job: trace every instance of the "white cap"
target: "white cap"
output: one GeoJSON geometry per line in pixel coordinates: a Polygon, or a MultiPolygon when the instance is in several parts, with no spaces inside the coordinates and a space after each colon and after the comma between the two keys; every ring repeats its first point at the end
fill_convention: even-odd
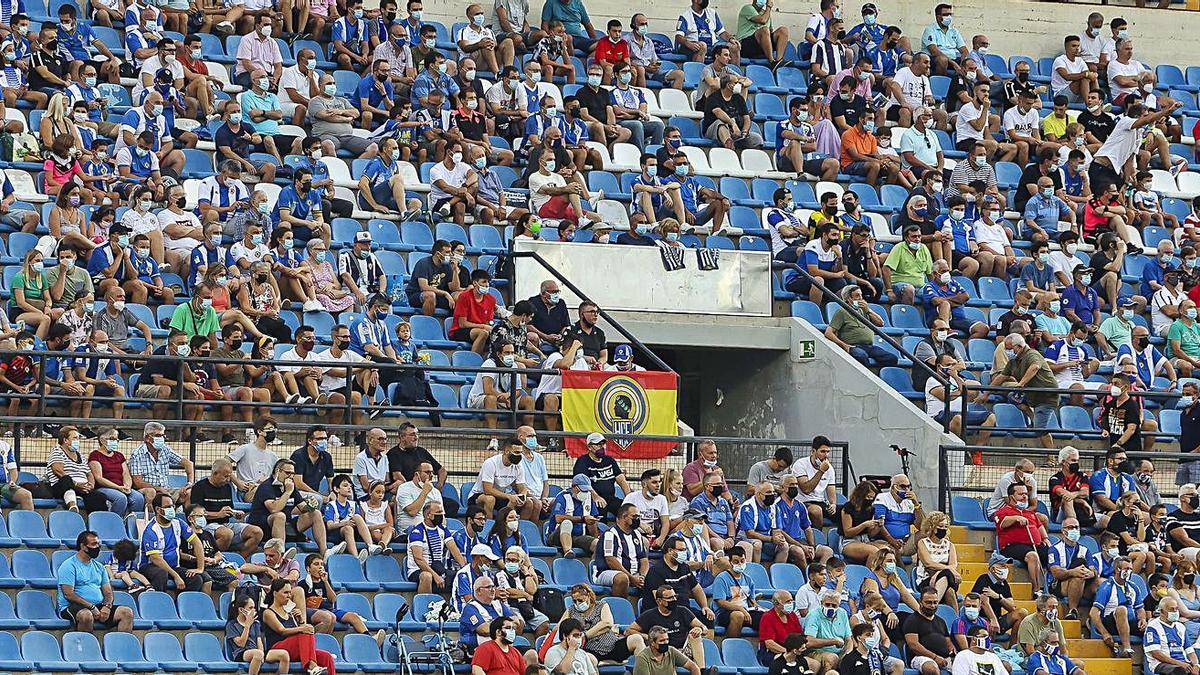
{"type": "Polygon", "coordinates": [[[499,559],[490,546],[480,543],[473,546],[470,552],[470,556],[483,556],[494,562],[499,559]]]}
{"type": "Polygon", "coordinates": [[[605,443],[606,441],[605,437],[601,434],[597,432],[593,432],[588,435],[586,441],[587,445],[605,443]]]}

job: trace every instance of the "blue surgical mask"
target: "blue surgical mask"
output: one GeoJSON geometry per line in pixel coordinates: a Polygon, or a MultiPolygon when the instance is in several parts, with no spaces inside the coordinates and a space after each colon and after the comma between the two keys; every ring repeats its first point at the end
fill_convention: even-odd
{"type": "Polygon", "coordinates": [[[229,113],[229,122],[232,124],[237,125],[242,122],[242,113],[240,112],[229,113]]]}
{"type": "Polygon", "coordinates": [[[119,445],[119,439],[106,439],[106,447],[109,452],[114,452],[118,449],[119,445]]]}
{"type": "Polygon", "coordinates": [[[176,512],[174,506],[170,507],[165,507],[163,510],[163,517],[168,520],[173,520],[176,516],[176,512]]]}
{"type": "Polygon", "coordinates": [[[1041,188],[1041,193],[1045,198],[1050,198],[1054,196],[1054,188],[1052,187],[1041,188]]]}
{"type": "Polygon", "coordinates": [[[602,77],[599,75],[588,75],[587,81],[590,86],[596,87],[600,86],[602,77]]]}
{"type": "Polygon", "coordinates": [[[93,76],[88,76],[90,77],[85,77],[85,85],[90,88],[94,88],[97,83],[97,78],[93,76]]]}
{"type": "Polygon", "coordinates": [[[256,246],[262,244],[263,238],[261,233],[251,235],[251,243],[256,246]]]}
{"type": "Polygon", "coordinates": [[[963,611],[966,618],[971,621],[975,621],[979,617],[980,613],[980,607],[964,607],[963,611]]]}
{"type": "Polygon", "coordinates": [[[885,573],[890,574],[894,574],[896,571],[896,562],[885,562],[883,565],[883,569],[885,573]]]}
{"type": "Polygon", "coordinates": [[[525,444],[526,447],[531,450],[536,450],[538,447],[538,442],[536,436],[531,436],[526,439],[525,444]]]}
{"type": "Polygon", "coordinates": [[[316,449],[320,452],[324,452],[328,450],[329,443],[327,439],[321,439],[316,441],[314,445],[316,449]]]}
{"type": "Polygon", "coordinates": [[[314,253],[314,260],[319,263],[325,262],[327,258],[327,251],[322,250],[314,253]]]}
{"type": "MultiPolygon", "coordinates": [[[[157,450],[162,451],[167,449],[168,445],[165,436],[155,436],[153,443],[153,447],[157,450]]],[[[188,346],[183,344],[179,349],[180,354],[186,356],[183,352],[188,346]]]]}
{"type": "Polygon", "coordinates": [[[552,159],[548,159],[546,162],[546,167],[547,171],[551,172],[555,171],[557,167],[556,165],[556,161],[552,159]]]}
{"type": "Polygon", "coordinates": [[[1127,321],[1131,321],[1133,317],[1134,313],[1131,309],[1122,309],[1121,314],[1122,318],[1127,321]]]}
{"type": "Polygon", "coordinates": [[[505,571],[510,574],[516,574],[519,570],[519,563],[513,562],[505,562],[504,567],[505,571]]]}
{"type": "Polygon", "coordinates": [[[487,166],[487,161],[486,157],[481,156],[474,160],[474,164],[476,168],[482,170],[487,166]]]}
{"type": "Polygon", "coordinates": [[[686,177],[689,172],[689,165],[683,164],[679,165],[676,165],[674,170],[676,175],[682,177],[686,177]]]}
{"type": "Polygon", "coordinates": [[[1080,537],[1080,531],[1077,529],[1069,529],[1064,531],[1064,535],[1069,541],[1073,542],[1077,542],[1080,537]]]}
{"type": "Polygon", "coordinates": [[[362,19],[364,15],[364,10],[360,8],[354,10],[353,15],[355,19],[362,19]]]}
{"type": "Polygon", "coordinates": [[[1188,318],[1193,320],[1197,318],[1198,313],[1196,307],[1192,307],[1185,310],[1185,316],[1188,318]]]}
{"type": "Polygon", "coordinates": [[[1181,396],[1178,403],[1178,407],[1182,408],[1186,408],[1191,406],[1196,402],[1193,396],[1181,396]]]}
{"type": "Polygon", "coordinates": [[[921,218],[927,217],[929,215],[929,211],[928,207],[922,207],[914,209],[914,214],[921,218]]]}
{"type": "Polygon", "coordinates": [[[201,301],[201,307],[206,310],[213,308],[213,303],[212,298],[202,298],[201,301]]]}
{"type": "Polygon", "coordinates": [[[152,115],[156,117],[162,115],[164,110],[163,106],[160,104],[152,106],[152,112],[151,110],[152,115]]]}
{"type": "Polygon", "coordinates": [[[71,446],[72,451],[78,452],[80,447],[80,443],[79,439],[72,439],[70,443],[70,448],[71,446]]]}
{"type": "Polygon", "coordinates": [[[1057,300],[1049,302],[1049,308],[1052,312],[1056,314],[1060,311],[1061,307],[1061,302],[1057,300]]]}

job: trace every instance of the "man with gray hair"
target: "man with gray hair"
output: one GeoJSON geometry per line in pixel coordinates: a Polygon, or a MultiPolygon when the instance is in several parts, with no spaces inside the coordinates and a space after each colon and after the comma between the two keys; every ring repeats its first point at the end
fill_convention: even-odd
{"type": "Polygon", "coordinates": [[[1180,620],[1180,601],[1168,596],[1159,602],[1158,615],[1147,623],[1143,640],[1147,671],[1158,675],[1197,675],[1200,671],[1200,659],[1197,655],[1195,643],[1186,639],[1187,628],[1186,623],[1180,620]]]}
{"type": "MultiPolygon", "coordinates": [[[[879,366],[895,366],[898,362],[898,356],[874,342],[874,334],[863,320],[853,315],[844,308],[839,307],[825,330],[825,337],[836,344],[865,366],[870,366],[872,361],[879,366]]],[[[870,306],[865,299],[861,287],[857,285],[847,285],[838,293],[841,299],[860,313],[862,318],[878,327],[886,326],[886,320],[870,306]]]]}
{"type": "Polygon", "coordinates": [[[334,157],[338,149],[345,148],[356,158],[367,159],[373,158],[378,154],[379,146],[368,138],[354,134],[353,130],[362,114],[346,99],[337,95],[336,83],[331,74],[325,74],[320,77],[318,95],[311,98],[308,105],[307,120],[312,126],[312,135],[322,139],[322,151],[325,156],[334,157]]]}
{"type": "Polygon", "coordinates": [[[1062,632],[1047,628],[1037,635],[1035,650],[1030,654],[1025,667],[1026,672],[1035,673],[1039,672],[1052,673],[1059,675],[1084,675],[1084,671],[1067,656],[1064,643],[1061,638],[1062,632]]]}
{"type": "MultiPolygon", "coordinates": [[[[1036,350],[1030,348],[1024,338],[1017,334],[1010,334],[1005,338],[1004,343],[1008,362],[1000,373],[992,376],[992,384],[1011,386],[1019,389],[1032,388],[1057,389],[1058,385],[1051,370],[1044,357],[1036,350]]],[[[1049,428],[1052,417],[1056,414],[1059,398],[1058,393],[1022,392],[1024,401],[1018,404],[1027,417],[1032,417],[1033,429],[1045,430],[1049,428]]],[[[1039,440],[1044,448],[1053,448],[1053,441],[1048,431],[1040,435],[1039,440]]]]}
{"type": "Polygon", "coordinates": [[[818,659],[822,666],[822,671],[827,673],[836,669],[842,653],[851,636],[851,629],[847,612],[841,606],[841,597],[839,592],[826,588],[819,593],[820,607],[810,610],[805,620],[804,631],[808,638],[807,644],[809,649],[813,650],[813,657],[818,659]]]}
{"type": "Polygon", "coordinates": [[[1090,491],[1089,474],[1081,469],[1079,451],[1072,446],[1064,446],[1058,454],[1060,470],[1052,476],[1048,484],[1051,518],[1056,522],[1064,522],[1068,519],[1077,518],[1082,523],[1093,524],[1095,520],[1090,499],[1090,491]]]}
{"type": "Polygon", "coordinates": [[[153,490],[155,494],[167,494],[182,504],[188,502],[190,491],[190,485],[195,482],[194,465],[190,460],[181,456],[171,449],[167,443],[165,426],[158,422],[152,421],[145,424],[143,438],[144,442],[133,451],[129,459],[129,467],[134,489],[144,491],[153,490]],[[173,467],[182,468],[186,475],[186,482],[182,488],[172,488],[169,481],[170,471],[173,467]]]}
{"type": "Polygon", "coordinates": [[[997,510],[1001,508],[1005,502],[1008,494],[1008,486],[1014,483],[1024,483],[1028,489],[1030,508],[1035,508],[1037,500],[1037,483],[1034,474],[1036,467],[1032,461],[1027,458],[1019,458],[1016,463],[1013,470],[1002,475],[990,500],[985,510],[987,516],[991,518],[997,510]]]}
{"type": "Polygon", "coordinates": [[[680,650],[669,644],[669,634],[667,629],[661,626],[655,626],[649,630],[649,644],[638,651],[635,657],[635,666],[633,672],[637,675],[649,675],[653,673],[673,673],[680,668],[686,669],[690,675],[700,675],[701,669],[680,650]]]}
{"type": "Polygon", "coordinates": [[[1030,655],[1037,651],[1042,633],[1047,630],[1062,632],[1062,625],[1059,616],[1060,601],[1051,593],[1038,593],[1035,599],[1035,613],[1029,615],[1019,624],[1018,635],[1018,642],[1026,655],[1030,655]]]}
{"type": "Polygon", "coordinates": [[[231,484],[234,471],[232,461],[224,457],[213,460],[210,475],[196,482],[191,489],[190,504],[204,507],[207,524],[203,529],[213,536],[219,550],[229,550],[231,546],[239,546],[242,556],[247,559],[254,553],[263,537],[263,531],[259,527],[243,522],[244,513],[234,508],[233,492],[231,484]]]}

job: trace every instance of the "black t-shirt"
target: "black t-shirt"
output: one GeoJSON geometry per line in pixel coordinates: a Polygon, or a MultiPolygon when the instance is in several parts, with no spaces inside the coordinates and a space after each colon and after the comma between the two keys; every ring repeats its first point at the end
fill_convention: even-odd
{"type": "Polygon", "coordinates": [[[570,328],[570,334],[576,339],[580,341],[585,356],[589,356],[594,358],[598,358],[600,352],[606,348],[607,342],[604,331],[598,326],[593,326],[590,332],[584,332],[577,322],[570,328]]]}
{"type": "Polygon", "coordinates": [[[993,613],[998,616],[1004,613],[1004,608],[1001,600],[1012,598],[1011,588],[1007,580],[998,580],[993,578],[990,574],[986,573],[977,578],[972,588],[972,591],[980,594],[990,602],[993,613]],[[992,589],[1000,598],[991,598],[983,595],[983,591],[987,589],[992,589]]]}
{"type": "Polygon", "coordinates": [[[313,462],[308,455],[307,447],[303,446],[291,453],[290,459],[294,464],[295,472],[307,486],[316,490],[319,486],[322,479],[332,479],[335,474],[331,455],[327,452],[320,452],[317,460],[313,462]]]}
{"type": "Polygon", "coordinates": [[[841,98],[839,93],[830,97],[831,99],[829,106],[830,110],[830,118],[835,119],[839,116],[843,116],[847,125],[852,126],[856,125],[860,116],[866,111],[866,100],[860,95],[855,95],[850,101],[846,101],[841,98]]]}
{"type": "Polygon", "coordinates": [[[29,89],[56,88],[60,86],[42,77],[37,70],[37,66],[45,66],[47,70],[61,80],[66,80],[67,66],[66,60],[57,52],[49,53],[34,47],[30,55],[30,67],[28,75],[29,89]]]}
{"type": "MultiPolygon", "coordinates": [[[[838,666],[837,670],[840,675],[880,675],[882,667],[881,660],[876,653],[869,652],[868,655],[864,655],[855,648],[843,657],[838,666]]],[[[804,671],[797,670],[793,671],[780,671],[783,672],[794,672],[799,673],[804,671]]]]}
{"type": "Polygon", "coordinates": [[[705,98],[704,107],[703,129],[707,130],[710,125],[718,119],[715,114],[715,110],[722,110],[741,127],[743,119],[747,112],[745,99],[739,94],[734,94],[728,100],[719,92],[714,92],[705,98]]]}
{"type": "Polygon", "coordinates": [[[1136,450],[1142,447],[1140,431],[1141,421],[1141,408],[1136,399],[1130,398],[1123,404],[1117,405],[1110,397],[1104,403],[1100,420],[1102,430],[1107,429],[1109,433],[1108,442],[1115,444],[1125,431],[1125,427],[1131,423],[1136,425],[1136,429],[1130,439],[1124,443],[1125,447],[1136,450]]]}
{"type": "Polygon", "coordinates": [[[397,445],[390,449],[387,453],[389,472],[400,471],[406,480],[412,480],[419,465],[424,462],[429,463],[432,467],[435,479],[442,466],[432,455],[428,450],[420,446],[404,449],[397,445]]]}
{"type": "MultiPolygon", "coordinates": [[[[206,531],[200,530],[193,530],[193,532],[198,538],[202,545],[203,555],[207,558],[214,558],[219,551],[214,536],[206,531]]],[[[198,561],[181,565],[185,569],[194,569],[198,567],[198,561]]],[[[186,549],[181,549],[191,554],[190,546],[186,549]]]]}
{"type": "Polygon", "coordinates": [[[1098,115],[1094,115],[1090,112],[1085,110],[1079,114],[1076,121],[1088,132],[1092,134],[1096,139],[1102,142],[1106,140],[1114,129],[1116,121],[1112,115],[1102,112],[1098,115]]]}
{"type": "MultiPolygon", "coordinates": [[[[803,656],[793,664],[788,664],[786,658],[782,654],[776,656],[769,666],[767,675],[804,675],[811,672],[808,668],[806,660],[803,656]]],[[[839,673],[845,672],[844,665],[850,657],[846,657],[838,668],[839,673]]],[[[854,675],[880,675],[877,670],[872,674],[869,670],[854,675]]]]}
{"type": "MultiPolygon", "coordinates": [[[[1026,205],[1032,196],[1026,186],[1032,184],[1036,186],[1038,181],[1043,175],[1039,165],[1035,160],[1024,167],[1016,191],[1015,207],[1017,211],[1023,213],[1026,205]]],[[[1061,173],[1057,171],[1051,171],[1048,175],[1052,180],[1056,191],[1062,188],[1061,173]]]]}
{"type": "Polygon", "coordinates": [[[615,495],[615,480],[617,476],[622,475],[623,471],[614,458],[606,455],[593,460],[589,454],[584,454],[577,459],[572,470],[572,475],[587,475],[591,481],[594,491],[607,501],[615,495]]]}
{"type": "Polygon", "coordinates": [[[296,584],[304,591],[306,599],[319,598],[319,606],[314,608],[310,604],[308,609],[333,609],[333,602],[327,597],[327,592],[326,583],[317,583],[307,576],[296,584]]]}
{"type": "MultiPolygon", "coordinates": [[[[214,486],[207,477],[199,480],[192,486],[190,500],[190,504],[200,504],[209,512],[218,512],[226,506],[233,507],[233,487],[232,483],[222,486],[214,486]]],[[[228,517],[218,517],[206,516],[209,523],[227,524],[232,519],[228,517]]]]}
{"type": "Polygon", "coordinates": [[[942,618],[935,615],[931,620],[919,613],[912,613],[904,620],[903,629],[904,634],[917,634],[919,643],[931,652],[941,657],[948,658],[952,653],[948,627],[942,618]]]}
{"type": "Polygon", "coordinates": [[[582,109],[586,111],[589,115],[602,124],[607,124],[607,110],[610,103],[609,95],[607,91],[599,87],[594,90],[590,86],[586,85],[577,90],[576,95],[582,109]]]}
{"type": "MultiPolygon", "coordinates": [[[[139,385],[144,384],[154,384],[153,375],[155,374],[177,382],[179,378],[179,363],[175,360],[168,359],[166,360],[151,360],[146,362],[139,374],[139,385]]],[[[153,350],[153,355],[163,356],[167,356],[167,347],[164,345],[153,350]]]]}
{"type": "MultiPolygon", "coordinates": [[[[1120,509],[1112,514],[1105,529],[1115,534],[1128,533],[1136,542],[1139,522],[1136,512],[1130,516],[1126,516],[1120,509]]],[[[1124,540],[1118,542],[1122,556],[1127,553],[1127,546],[1124,540]]]]}
{"type": "Polygon", "coordinates": [[[1033,96],[1037,96],[1035,85],[1028,81],[1022,82],[1015,79],[1003,81],[1003,87],[1004,95],[1003,106],[1005,110],[1009,109],[1016,104],[1012,101],[1020,96],[1020,94],[1027,93],[1033,96]]]}
{"type": "MultiPolygon", "coordinates": [[[[697,578],[687,565],[681,564],[674,570],[670,569],[663,560],[659,560],[651,566],[646,574],[644,588],[651,589],[656,589],[664,585],[671,587],[675,590],[678,598],[689,598],[697,584],[697,578]]],[[[657,609],[651,593],[643,593],[641,599],[639,607],[642,612],[646,612],[657,609]]]]}
{"type": "MultiPolygon", "coordinates": [[[[282,494],[282,487],[274,483],[262,483],[256,491],[251,509],[247,516],[248,522],[265,522],[269,514],[265,502],[278,499],[282,494]]],[[[290,518],[294,508],[300,504],[301,500],[299,491],[293,490],[289,504],[284,509],[285,515],[290,518]]]]}
{"type": "Polygon", "coordinates": [[[655,246],[655,239],[647,235],[638,235],[632,231],[628,231],[619,235],[615,241],[615,244],[637,246],[655,246]]]}
{"type": "Polygon", "coordinates": [[[534,312],[530,324],[543,333],[556,335],[561,333],[563,329],[570,325],[570,320],[568,311],[565,301],[560,298],[555,305],[548,307],[539,294],[528,299],[533,307],[534,312]]]}
{"type": "Polygon", "coordinates": [[[920,228],[922,236],[934,234],[936,230],[933,219],[928,216],[922,220],[915,220],[911,218],[907,209],[903,209],[897,216],[895,230],[899,233],[903,233],[906,228],[911,225],[915,225],[920,228]]]}
{"type": "MultiPolygon", "coordinates": [[[[650,629],[656,626],[660,626],[667,630],[669,637],[669,644],[677,649],[681,649],[685,646],[688,634],[696,617],[692,611],[685,606],[678,605],[667,615],[662,615],[656,607],[639,615],[636,620],[641,633],[649,633],[650,629]]],[[[679,602],[684,602],[681,595],[679,602]]]]}
{"type": "Polygon", "coordinates": [[[1166,529],[1172,546],[1175,551],[1179,551],[1188,546],[1173,538],[1177,536],[1186,536],[1200,543],[1200,511],[1194,511],[1190,513],[1186,513],[1181,510],[1177,509],[1168,514],[1166,529]]]}
{"type": "Polygon", "coordinates": [[[411,295],[420,291],[419,279],[425,279],[432,288],[448,291],[452,270],[450,263],[446,262],[439,267],[434,265],[432,255],[419,260],[413,265],[410,278],[406,287],[406,293],[411,295]]]}
{"type": "Polygon", "coordinates": [[[1116,255],[1101,251],[1096,251],[1090,259],[1089,266],[1092,270],[1093,284],[1099,281],[1101,276],[1109,272],[1105,268],[1113,263],[1116,255]]]}
{"type": "Polygon", "coordinates": [[[873,519],[873,504],[868,503],[860,510],[855,510],[849,501],[838,506],[836,511],[834,520],[839,534],[843,537],[848,536],[845,531],[843,526],[842,513],[850,514],[851,526],[857,526],[868,520],[873,519]]]}
{"type": "Polygon", "coordinates": [[[227,122],[216,131],[214,139],[218,149],[228,147],[240,157],[246,157],[250,154],[251,138],[254,131],[247,125],[242,123],[237,131],[233,130],[227,122]]]}

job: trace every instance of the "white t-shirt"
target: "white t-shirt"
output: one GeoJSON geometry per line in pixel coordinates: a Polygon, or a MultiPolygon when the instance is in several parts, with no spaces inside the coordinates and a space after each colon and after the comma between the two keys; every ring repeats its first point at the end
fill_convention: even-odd
{"type": "MultiPolygon", "coordinates": [[[[488,372],[484,370],[477,373],[476,377],[468,396],[468,400],[473,400],[485,394],[483,381],[485,377],[491,379],[495,390],[501,392],[508,392],[512,390],[513,378],[511,373],[488,372]]],[[[481,364],[480,369],[495,369],[500,367],[494,359],[489,358],[481,364]]],[[[517,383],[523,386],[523,380],[517,383]]]]}
{"type": "MultiPolygon", "coordinates": [[[[932,395],[932,389],[943,386],[934,378],[930,377],[926,382],[924,390],[926,413],[932,417],[936,417],[942,413],[945,409],[945,404],[943,400],[932,395]]],[[[962,396],[960,396],[951,400],[951,411],[955,414],[962,414],[962,396]]],[[[951,381],[948,385],[952,391],[959,385],[951,381]]]]}
{"type": "Polygon", "coordinates": [[[1104,42],[1104,36],[1099,32],[1095,38],[1090,37],[1086,31],[1077,35],[1080,41],[1081,57],[1085,63],[1094,64],[1099,62],[1099,58],[1103,50],[1104,42]]]}
{"type": "MultiPolygon", "coordinates": [[[[797,498],[803,502],[826,502],[826,488],[836,480],[835,472],[831,464],[811,492],[800,491],[797,498]]],[[[794,475],[801,481],[808,481],[817,474],[817,467],[813,466],[811,457],[802,457],[794,462],[791,469],[794,475]]]]}
{"type": "Polygon", "coordinates": [[[1127,161],[1137,150],[1143,135],[1142,129],[1136,129],[1132,127],[1136,120],[1126,115],[1122,115],[1117,118],[1113,131],[1095,156],[1100,157],[1106,157],[1117,172],[1121,171],[1127,161]]]}
{"type": "Polygon", "coordinates": [[[1174,320],[1166,316],[1162,311],[1163,306],[1177,305],[1188,297],[1185,293],[1181,291],[1173,293],[1164,284],[1152,297],[1151,301],[1153,330],[1156,335],[1165,336],[1167,331],[1174,320]]]}
{"type": "Polygon", "coordinates": [[[1072,279],[1072,271],[1076,266],[1085,264],[1081,259],[1073,255],[1068,256],[1065,251],[1062,250],[1050,251],[1048,263],[1055,274],[1056,280],[1059,273],[1064,274],[1069,284],[1072,279]]]}
{"type": "Polygon", "coordinates": [[[970,123],[976,121],[982,113],[972,100],[959,108],[955,127],[957,140],[961,141],[969,139],[974,140],[982,140],[983,130],[977,130],[970,126],[970,123]]]}
{"type": "Polygon", "coordinates": [[[1123,64],[1114,59],[1108,63],[1107,72],[1111,92],[1114,97],[1124,94],[1131,93],[1137,91],[1137,87],[1123,87],[1116,84],[1115,78],[1119,76],[1130,76],[1135,78],[1147,69],[1145,65],[1135,59],[1130,59],[1127,64],[1123,64]]]}
{"type": "Polygon", "coordinates": [[[811,583],[806,583],[794,592],[795,609],[796,613],[801,616],[806,616],[808,611],[812,608],[820,606],[819,591],[813,588],[811,583]]]}
{"type": "MultiPolygon", "coordinates": [[[[398,486],[395,501],[397,508],[396,515],[396,524],[399,531],[406,532],[408,528],[422,521],[423,517],[421,509],[415,516],[410,516],[402,510],[415,502],[421,491],[414,481],[407,481],[398,486]]],[[[434,484],[426,497],[425,503],[443,503],[441,491],[434,484]]]]}
{"type": "Polygon", "coordinates": [[[199,220],[192,211],[184,211],[176,214],[169,209],[162,209],[158,214],[159,227],[162,231],[166,247],[177,251],[188,252],[201,245],[201,241],[193,237],[173,238],[167,233],[167,225],[180,224],[186,227],[199,228],[200,224],[199,220]]]}
{"type": "Polygon", "coordinates": [[[123,215],[121,219],[121,224],[130,229],[132,235],[145,234],[159,229],[159,220],[157,215],[150,211],[140,214],[134,209],[128,209],[123,215]]]}
{"type": "MultiPolygon", "coordinates": [[[[484,27],[480,29],[476,29],[472,24],[468,24],[461,29],[455,39],[456,45],[460,42],[464,42],[469,46],[474,45],[486,39],[495,39],[494,34],[490,28],[484,27]]],[[[460,46],[458,50],[459,60],[469,58],[471,54],[462,50],[460,46]]]]}
{"type": "Polygon", "coordinates": [[[1065,54],[1057,56],[1053,63],[1053,71],[1051,75],[1051,88],[1053,92],[1057,93],[1070,86],[1071,83],[1059,74],[1058,69],[1062,68],[1066,70],[1068,74],[1076,74],[1084,72],[1089,69],[1087,63],[1081,56],[1077,58],[1073,61],[1069,60],[1065,54]]]}
{"type": "Polygon", "coordinates": [[[991,249],[997,253],[1002,253],[1005,247],[1011,245],[1006,232],[1002,224],[999,221],[991,225],[986,224],[981,218],[973,224],[976,239],[978,244],[988,244],[991,249]]]}
{"type": "Polygon", "coordinates": [[[635,505],[640,513],[643,524],[649,524],[653,532],[657,533],[656,524],[660,517],[669,513],[669,505],[664,495],[660,493],[651,498],[647,498],[640,489],[626,495],[622,503],[635,505]]]}
{"type": "MultiPolygon", "coordinates": [[[[1059,152],[1060,163],[1065,167],[1072,150],[1078,150],[1082,152],[1084,156],[1084,160],[1081,166],[1081,171],[1086,172],[1092,160],[1092,155],[1086,146],[1076,146],[1072,147],[1067,145],[1061,145],[1059,152]]],[[[1059,169],[1062,171],[1066,169],[1059,169]]]]}
{"type": "MultiPolygon", "coordinates": [[[[344,389],[346,385],[346,369],[330,367],[325,372],[321,380],[321,388],[326,391],[336,391],[344,389]]],[[[316,360],[326,362],[353,364],[364,362],[366,358],[348,349],[343,350],[341,357],[335,357],[330,349],[320,353],[316,360]]],[[[357,376],[360,371],[351,371],[353,376],[357,376]]]]}
{"type": "Polygon", "coordinates": [[[317,85],[317,74],[315,70],[310,69],[308,77],[301,73],[297,64],[283,70],[280,79],[278,95],[281,105],[292,102],[286,90],[290,88],[295,89],[297,94],[306,98],[310,98],[321,90],[317,85]]]}
{"type": "Polygon", "coordinates": [[[270,254],[269,248],[264,244],[246,246],[243,241],[239,241],[230,246],[230,253],[236,263],[245,257],[252,265],[270,254]]]}
{"type": "MultiPolygon", "coordinates": [[[[544,374],[539,378],[539,383],[534,395],[535,399],[545,394],[561,394],[562,388],[562,376],[558,374],[550,375],[544,374]]],[[[546,357],[540,367],[544,370],[556,370],[555,363],[565,356],[559,351],[555,352],[546,357]]],[[[583,349],[577,349],[576,354],[576,361],[567,369],[574,370],[586,370],[591,369],[584,358],[583,349]]]]}
{"type": "MultiPolygon", "coordinates": [[[[281,361],[319,361],[316,355],[313,351],[309,351],[306,356],[302,357],[298,354],[295,347],[282,355],[279,359],[281,361]]],[[[298,372],[301,366],[279,365],[275,368],[281,372],[298,372]]]]}
{"type": "Polygon", "coordinates": [[[479,475],[471,491],[469,496],[483,493],[482,483],[491,482],[495,488],[503,492],[511,494],[516,494],[516,484],[524,485],[522,468],[520,464],[506,465],[503,461],[503,454],[497,454],[485,460],[481,467],[479,475]]]}
{"type": "MultiPolygon", "coordinates": [[[[930,81],[927,76],[916,76],[908,66],[897,70],[894,80],[900,87],[901,92],[910,107],[917,108],[925,105],[925,97],[932,92],[930,81]]],[[[898,105],[899,101],[892,97],[888,101],[894,105],[898,105]]]]}
{"type": "Polygon", "coordinates": [[[551,196],[540,193],[540,189],[545,186],[558,187],[565,187],[566,183],[565,178],[557,173],[552,172],[548,175],[544,175],[539,171],[531,174],[528,180],[532,209],[535,213],[539,211],[544,204],[551,198],[551,196]]]}
{"type": "MultiPolygon", "coordinates": [[[[593,663],[589,654],[584,649],[580,648],[574,651],[573,659],[569,668],[563,670],[573,675],[595,675],[599,672],[597,666],[593,663]]],[[[552,672],[556,672],[568,652],[560,641],[550,648],[546,653],[544,660],[545,667],[552,672]]]]}
{"type": "Polygon", "coordinates": [[[148,74],[152,81],[159,69],[166,67],[171,71],[173,80],[181,80],[185,78],[184,68],[178,59],[174,59],[169,67],[162,64],[159,56],[156,54],[143,61],[138,74],[138,80],[131,94],[134,101],[139,101],[142,93],[146,90],[143,84],[143,77],[148,74]]]}
{"type": "Polygon", "coordinates": [[[1016,105],[1005,112],[1003,116],[1003,128],[1005,132],[1014,131],[1023,136],[1032,136],[1034,131],[1040,128],[1040,117],[1035,109],[1030,108],[1026,113],[1022,114],[1016,105]]]}
{"type": "Polygon", "coordinates": [[[466,161],[459,162],[451,169],[446,167],[444,161],[435,163],[430,169],[430,197],[433,203],[439,200],[448,199],[452,196],[435,184],[440,180],[444,181],[449,187],[458,188],[463,186],[471,169],[470,165],[466,161]]]}
{"type": "Polygon", "coordinates": [[[968,649],[961,651],[955,656],[952,667],[951,675],[1004,675],[1008,672],[998,655],[991,651],[986,651],[982,654],[977,654],[968,649]]]}

